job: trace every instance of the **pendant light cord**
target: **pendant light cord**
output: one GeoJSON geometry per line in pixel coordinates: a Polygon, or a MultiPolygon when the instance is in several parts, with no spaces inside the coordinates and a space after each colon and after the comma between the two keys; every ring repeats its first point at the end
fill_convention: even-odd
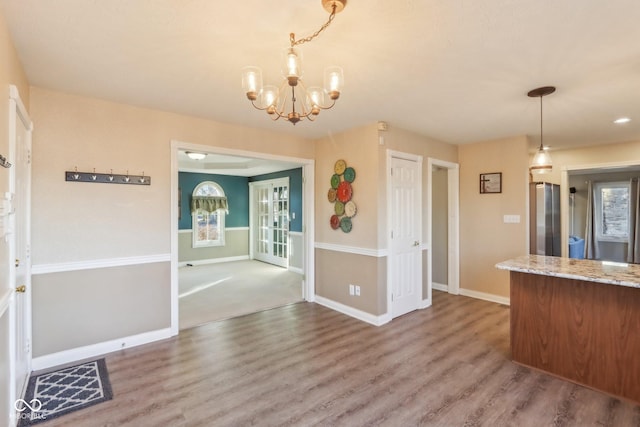
{"type": "Polygon", "coordinates": [[[544,151],[543,140],[543,103],[542,99],[543,97],[541,94],[540,99],[540,151],[544,151]]]}

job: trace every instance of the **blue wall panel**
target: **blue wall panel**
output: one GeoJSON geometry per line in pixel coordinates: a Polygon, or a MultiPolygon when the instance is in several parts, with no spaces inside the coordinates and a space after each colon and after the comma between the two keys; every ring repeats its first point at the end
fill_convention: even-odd
{"type": "Polygon", "coordinates": [[[229,214],[225,218],[225,227],[249,227],[249,197],[248,178],[244,177],[199,173],[183,172],[179,172],[179,187],[181,194],[180,206],[181,214],[181,218],[179,222],[179,229],[192,229],[192,220],[190,210],[190,204],[193,191],[197,185],[204,181],[213,181],[220,185],[223,189],[228,200],[229,210],[229,214]]]}

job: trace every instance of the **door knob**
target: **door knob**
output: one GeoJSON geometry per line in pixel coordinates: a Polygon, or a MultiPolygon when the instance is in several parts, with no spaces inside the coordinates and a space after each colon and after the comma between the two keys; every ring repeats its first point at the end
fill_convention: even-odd
{"type": "Polygon", "coordinates": [[[26,287],[25,285],[21,285],[17,287],[16,287],[15,291],[17,292],[15,293],[22,293],[26,292],[26,287]]]}
{"type": "Polygon", "coordinates": [[[15,267],[19,267],[20,263],[20,260],[19,259],[15,259],[15,267]]]}
{"type": "Polygon", "coordinates": [[[420,245],[419,241],[415,241],[413,245],[414,246],[419,246],[420,245]]]}

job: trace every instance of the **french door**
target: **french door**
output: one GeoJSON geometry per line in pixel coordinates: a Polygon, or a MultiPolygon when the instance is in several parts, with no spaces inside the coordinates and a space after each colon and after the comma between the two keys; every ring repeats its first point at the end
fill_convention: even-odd
{"type": "Polygon", "coordinates": [[[288,267],[289,247],[289,178],[281,178],[273,180],[250,182],[251,212],[250,236],[251,242],[251,258],[283,267],[288,267]]]}

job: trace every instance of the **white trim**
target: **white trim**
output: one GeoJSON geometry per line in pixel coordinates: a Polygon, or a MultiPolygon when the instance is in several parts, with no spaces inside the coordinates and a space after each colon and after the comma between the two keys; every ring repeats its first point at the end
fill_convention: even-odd
{"type": "Polygon", "coordinates": [[[184,261],[178,262],[178,268],[187,266],[188,263],[194,266],[230,262],[248,260],[250,259],[248,255],[243,255],[241,256],[227,257],[206,259],[204,260],[184,261]]]}
{"type": "MultiPolygon", "coordinates": [[[[303,298],[309,302],[313,302],[315,298],[315,275],[314,236],[315,221],[314,190],[315,160],[275,155],[267,153],[225,148],[209,145],[194,144],[178,140],[171,140],[170,145],[171,167],[171,206],[177,206],[178,198],[178,150],[188,150],[261,159],[292,162],[302,166],[303,174],[303,216],[304,250],[304,263],[303,298]]],[[[172,335],[179,335],[179,309],[178,252],[178,235],[179,225],[177,209],[171,209],[170,233],[171,245],[171,331],[172,335]]]]}
{"type": "Polygon", "coordinates": [[[448,292],[448,285],[435,282],[432,282],[432,289],[434,289],[439,291],[448,292]]]}
{"type": "MultiPolygon", "coordinates": [[[[269,193],[266,210],[269,217],[268,222],[274,224],[274,204],[278,202],[274,198],[272,189],[275,187],[286,187],[287,194],[286,209],[286,217],[289,219],[291,198],[290,179],[288,175],[284,177],[249,182],[249,254],[250,258],[265,262],[282,267],[287,268],[289,264],[290,242],[287,237],[285,247],[286,258],[268,252],[273,250],[273,234],[269,231],[267,246],[268,248],[267,253],[261,253],[256,248],[256,242],[259,238],[259,228],[256,223],[256,219],[260,213],[260,209],[264,209],[264,205],[260,201],[256,200],[258,191],[267,189],[269,193]]],[[[284,231],[282,227],[277,228],[284,231]]],[[[272,227],[270,231],[274,231],[272,227]]]]}
{"type": "Polygon", "coordinates": [[[296,267],[288,266],[288,271],[289,271],[303,275],[304,275],[304,270],[302,268],[296,267]]]}
{"type": "Polygon", "coordinates": [[[510,298],[492,294],[461,288],[459,290],[459,295],[461,295],[469,297],[483,300],[500,304],[506,305],[510,305],[510,298]]]}
{"type": "Polygon", "coordinates": [[[170,262],[170,254],[157,254],[155,255],[138,256],[115,258],[101,259],[62,263],[48,264],[38,264],[32,266],[32,274],[34,275],[73,271],[81,270],[107,268],[151,263],[166,262],[170,262]]]}
{"type": "MultiPolygon", "coordinates": [[[[386,216],[387,216],[385,236],[386,242],[385,256],[387,256],[386,265],[386,297],[387,313],[385,314],[389,319],[393,319],[393,309],[392,262],[390,253],[392,224],[392,207],[389,201],[392,191],[392,159],[394,158],[417,162],[419,167],[418,194],[418,206],[420,206],[420,218],[418,230],[418,240],[423,241],[423,236],[422,227],[424,212],[422,209],[422,184],[424,171],[423,168],[423,156],[414,154],[387,149],[385,158],[386,166],[386,173],[385,177],[386,185],[386,197],[387,203],[386,216]]],[[[420,257],[420,271],[421,277],[417,296],[418,300],[418,308],[425,308],[431,305],[431,290],[428,286],[427,293],[427,298],[424,300],[423,289],[423,277],[422,254],[420,257]]],[[[431,247],[430,240],[426,243],[422,241],[419,248],[422,251],[427,250],[431,247]]]]}
{"type": "Polygon", "coordinates": [[[112,340],[90,345],[71,349],[34,358],[32,366],[34,371],[41,370],[85,359],[102,355],[120,350],[150,343],[171,337],[171,328],[166,328],[112,340]]]}
{"type": "Polygon", "coordinates": [[[300,237],[304,236],[304,233],[303,232],[293,231],[289,231],[289,235],[292,236],[300,236],[300,237]]]}
{"type": "MultiPolygon", "coordinates": [[[[446,292],[456,295],[460,293],[459,282],[460,244],[459,233],[459,220],[460,216],[459,207],[459,164],[429,157],[427,160],[428,187],[427,185],[427,222],[428,246],[432,247],[432,239],[433,219],[432,215],[433,201],[433,170],[434,166],[441,167],[447,169],[447,189],[448,219],[447,223],[448,231],[448,263],[447,268],[448,284],[446,288],[446,292]]],[[[432,298],[432,289],[435,288],[432,280],[433,264],[433,252],[430,251],[427,258],[427,273],[428,301],[432,298]]]]}
{"type": "Polygon", "coordinates": [[[386,314],[379,316],[374,315],[363,311],[337,302],[321,296],[315,295],[315,302],[320,305],[370,324],[376,326],[380,326],[391,321],[390,315],[386,314]]]}
{"type": "Polygon", "coordinates": [[[14,100],[16,104],[16,110],[25,126],[28,131],[33,131],[33,123],[30,118],[28,112],[23,103],[19,94],[18,88],[14,85],[9,85],[9,95],[10,99],[14,100]]]}
{"type": "MultiPolygon", "coordinates": [[[[244,231],[248,231],[250,227],[246,226],[248,227],[225,227],[225,232],[244,231]]],[[[194,231],[191,229],[180,229],[179,228],[178,233],[191,233],[194,231]]],[[[291,231],[290,234],[294,234],[291,231]]]]}
{"type": "Polygon", "coordinates": [[[360,255],[376,257],[384,257],[388,255],[388,249],[374,249],[358,247],[342,245],[327,243],[319,242],[315,242],[315,248],[333,251],[342,252],[360,255]]]}
{"type": "Polygon", "coordinates": [[[9,307],[12,301],[12,297],[13,293],[11,289],[5,289],[4,292],[5,293],[0,296],[0,317],[2,317],[5,313],[9,307]]]}

